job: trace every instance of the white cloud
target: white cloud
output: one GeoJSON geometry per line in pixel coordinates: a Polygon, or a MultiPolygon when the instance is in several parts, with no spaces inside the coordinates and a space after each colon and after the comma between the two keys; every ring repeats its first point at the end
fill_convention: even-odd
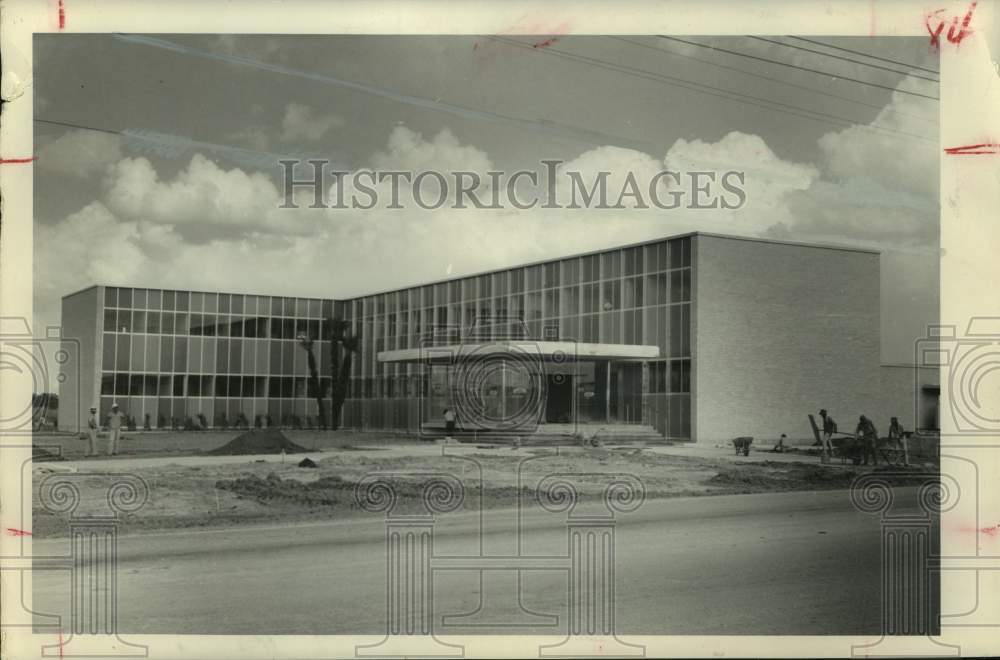
{"type": "Polygon", "coordinates": [[[282,124],[281,140],[285,142],[292,142],[297,140],[310,141],[318,140],[326,135],[330,130],[343,127],[346,123],[344,119],[338,115],[330,113],[321,113],[309,106],[293,102],[286,106],[282,124]]]}
{"type": "Polygon", "coordinates": [[[827,133],[819,139],[819,145],[824,155],[824,170],[829,177],[840,179],[870,177],[889,187],[936,198],[939,187],[939,173],[938,130],[933,114],[937,108],[924,99],[904,94],[896,91],[890,102],[869,125],[856,125],[840,131],[827,133]]]}
{"type": "Polygon", "coordinates": [[[471,145],[462,145],[450,130],[444,128],[430,140],[426,140],[423,135],[404,126],[396,126],[389,136],[386,149],[375,153],[372,158],[372,167],[379,170],[404,170],[418,172],[427,170],[448,171],[469,171],[484,173],[493,169],[493,163],[485,152],[471,145]]]}
{"type": "Polygon", "coordinates": [[[80,129],[73,129],[64,133],[57,138],[46,143],[38,149],[36,166],[40,172],[86,178],[103,172],[108,165],[119,160],[122,155],[122,140],[119,135],[80,129]]]}
{"type": "MultiPolygon", "coordinates": [[[[298,209],[280,209],[281,188],[267,175],[223,168],[199,154],[174,176],[164,177],[144,158],[124,158],[108,170],[103,197],[54,225],[36,225],[36,283],[39,314],[49,323],[55,322],[59,297],[92,282],[322,296],[346,296],[699,229],[746,235],[777,235],[792,239],[892,245],[932,244],[936,227],[935,203],[926,189],[914,191],[905,171],[907,161],[919,173],[926,165],[914,162],[908,144],[890,140],[882,146],[907,160],[894,164],[895,176],[885,172],[893,154],[868,149],[852,128],[823,137],[824,161],[817,164],[789,162],[777,156],[759,136],[733,132],[714,142],[678,140],[662,157],[617,147],[592,148],[563,166],[590,176],[608,170],[612,202],[629,172],[647,180],[659,170],[746,171],[746,206],[738,210],[673,210],[507,209],[486,211],[443,209],[309,209],[311,190],[297,190],[298,209]]],[[[487,172],[496,168],[488,153],[473,145],[462,143],[447,129],[429,138],[401,125],[389,134],[385,148],[372,155],[369,165],[379,170],[487,172]]],[[[896,110],[887,110],[881,121],[892,121],[896,110]]],[[[385,196],[388,182],[378,186],[385,196]]]]}

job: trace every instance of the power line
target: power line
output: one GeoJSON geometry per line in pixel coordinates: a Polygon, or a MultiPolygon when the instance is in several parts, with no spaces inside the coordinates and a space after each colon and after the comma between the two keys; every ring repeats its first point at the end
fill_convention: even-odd
{"type": "Polygon", "coordinates": [[[724,53],[764,62],[843,80],[886,90],[939,101],[938,97],[906,90],[901,90],[885,85],[839,75],[830,72],[804,67],[786,62],[761,57],[750,54],[677,38],[665,35],[656,35],[661,38],[724,53]]]}
{"type": "Polygon", "coordinates": [[[900,135],[929,142],[934,142],[921,135],[880,127],[863,125],[857,121],[800,107],[687,80],[614,63],[549,47],[538,50],[528,43],[501,37],[488,37],[492,40],[522,48],[587,63],[597,67],[702,93],[712,96],[784,113],[840,127],[857,125],[866,130],[900,135]],[[840,124],[835,124],[828,119],[836,120],[840,124]]]}
{"type": "Polygon", "coordinates": [[[757,36],[751,36],[750,38],[760,41],[827,57],[893,73],[925,80],[936,83],[940,82],[938,79],[898,70],[849,58],[799,46],[757,36]]]}
{"type": "Polygon", "coordinates": [[[481,119],[560,135],[590,144],[599,145],[616,143],[638,149],[649,147],[651,143],[547,120],[525,118],[463,106],[434,99],[400,93],[389,89],[339,78],[329,75],[299,70],[246,57],[212,52],[163,39],[133,34],[114,34],[116,38],[131,43],[135,43],[202,58],[247,66],[262,70],[324,83],[426,109],[440,111],[467,119],[481,119]]]}
{"type": "MultiPolygon", "coordinates": [[[[669,55],[686,59],[757,78],[813,93],[857,104],[879,110],[884,109],[884,104],[875,104],[820,90],[814,88],[759,74],[735,67],[729,66],[708,60],[684,54],[621,37],[611,36],[609,38],[669,55]]],[[[937,123],[936,119],[908,113],[898,112],[899,115],[930,123],[937,123]]]]}
{"type": "Polygon", "coordinates": [[[34,118],[33,121],[40,123],[66,127],[74,128],[99,132],[116,135],[122,135],[122,131],[101,128],[60,121],[42,119],[40,118],[34,118]]]}
{"type": "Polygon", "coordinates": [[[927,68],[913,64],[894,60],[851,49],[840,47],[827,43],[805,38],[794,36],[788,36],[787,38],[793,39],[825,47],[831,49],[858,55],[885,62],[890,63],[939,75],[939,71],[934,69],[927,68]]]}

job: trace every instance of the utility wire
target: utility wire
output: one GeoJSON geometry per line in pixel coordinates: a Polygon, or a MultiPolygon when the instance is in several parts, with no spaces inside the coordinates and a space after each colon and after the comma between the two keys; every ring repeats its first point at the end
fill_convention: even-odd
{"type": "Polygon", "coordinates": [[[923,71],[934,74],[939,75],[939,71],[937,70],[878,56],[864,52],[841,47],[815,40],[794,36],[788,36],[787,38],[805,42],[831,49],[862,56],[881,61],[923,71]]]}
{"type": "Polygon", "coordinates": [[[59,126],[81,129],[117,135],[122,135],[122,131],[101,128],[60,121],[42,119],[40,118],[33,118],[34,122],[59,126]]]}
{"type": "MultiPolygon", "coordinates": [[[[810,87],[763,75],[689,55],[622,37],[612,36],[609,38],[651,50],[709,65],[715,67],[736,72],[740,74],[757,78],[813,93],[880,110],[884,108],[884,104],[875,104],[820,90],[810,87]]],[[[898,112],[899,115],[930,123],[937,123],[937,119],[908,113],[898,112]]]]}
{"type": "Polygon", "coordinates": [[[933,100],[939,100],[938,97],[906,90],[901,90],[885,85],[839,75],[830,72],[804,67],[786,62],[761,57],[741,52],[726,49],[665,35],[656,35],[661,38],[724,53],[795,69],[869,86],[933,100]]]}
{"type": "Polygon", "coordinates": [[[488,37],[492,40],[522,48],[587,63],[593,66],[703,93],[709,95],[795,116],[840,127],[857,125],[865,130],[895,134],[928,142],[935,142],[921,135],[875,126],[866,126],[857,121],[771,100],[661,74],[614,63],[553,48],[537,49],[528,43],[502,37],[488,37]],[[836,120],[839,124],[834,124],[830,119],[836,120]]]}
{"type": "Polygon", "coordinates": [[[766,38],[755,36],[751,36],[752,39],[763,42],[777,45],[788,48],[802,51],[856,64],[897,74],[925,80],[936,83],[940,82],[937,78],[933,78],[886,67],[820,51],[766,38]]]}
{"type": "Polygon", "coordinates": [[[218,53],[159,38],[136,34],[125,34],[115,33],[115,37],[126,42],[153,47],[206,59],[253,67],[257,69],[332,85],[418,107],[443,112],[464,118],[486,120],[559,135],[589,144],[600,145],[617,143],[637,150],[651,146],[649,142],[624,137],[544,119],[532,119],[467,107],[434,99],[400,93],[386,88],[339,78],[330,75],[300,70],[247,57],[218,53]]]}

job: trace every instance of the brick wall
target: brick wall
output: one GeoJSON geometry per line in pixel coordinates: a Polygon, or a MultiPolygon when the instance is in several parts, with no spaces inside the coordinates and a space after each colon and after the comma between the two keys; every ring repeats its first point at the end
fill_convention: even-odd
{"type": "Polygon", "coordinates": [[[746,240],[699,234],[694,239],[693,387],[694,391],[694,439],[699,442],[717,442],[748,434],[765,444],[785,432],[793,442],[812,438],[807,415],[826,407],[843,430],[852,431],[862,410],[878,416],[871,408],[873,397],[883,400],[880,361],[879,255],[875,253],[746,240]]]}
{"type": "Polygon", "coordinates": [[[89,407],[97,404],[100,376],[99,336],[102,319],[99,314],[98,300],[103,298],[103,287],[96,286],[63,298],[61,308],[61,332],[64,342],[74,342],[79,350],[66,350],[72,358],[60,365],[60,374],[64,377],[59,385],[59,429],[65,431],[81,431],[86,425],[89,407]]]}

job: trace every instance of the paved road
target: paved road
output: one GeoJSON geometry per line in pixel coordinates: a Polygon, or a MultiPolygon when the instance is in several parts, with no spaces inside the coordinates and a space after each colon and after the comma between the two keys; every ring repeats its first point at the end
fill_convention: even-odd
{"type": "MultiPolygon", "coordinates": [[[[649,500],[635,513],[619,515],[616,533],[618,632],[637,634],[863,634],[879,632],[880,532],[878,518],[853,510],[846,491],[649,500]]],[[[136,633],[235,634],[378,634],[385,631],[385,530],[381,519],[306,525],[186,531],[129,536],[119,539],[119,631],[136,633]]],[[[566,630],[567,573],[556,569],[522,572],[519,608],[515,572],[463,570],[435,574],[433,599],[436,628],[443,634],[560,634],[566,630]],[[487,595],[480,607],[481,579],[487,595]]],[[[482,542],[490,555],[516,548],[511,525],[492,525],[500,519],[513,520],[514,510],[490,511],[487,533],[480,538],[478,515],[465,513],[441,516],[435,534],[435,556],[477,553],[482,542]]],[[[565,516],[538,510],[524,515],[522,554],[564,555],[568,549],[565,516]]],[[[66,571],[34,573],[34,611],[68,615],[69,581],[66,571]]],[[[65,552],[67,540],[36,540],[34,553],[65,552]]],[[[907,488],[897,494],[899,503],[916,500],[907,488]]]]}

